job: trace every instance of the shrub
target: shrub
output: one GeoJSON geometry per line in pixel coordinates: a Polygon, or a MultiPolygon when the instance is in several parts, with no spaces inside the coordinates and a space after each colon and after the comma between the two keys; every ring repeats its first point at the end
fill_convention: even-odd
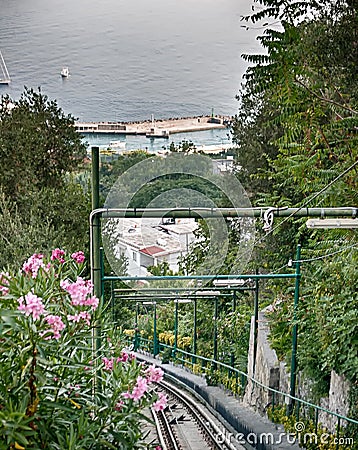
{"type": "Polygon", "coordinates": [[[149,369],[136,362],[134,355],[123,350],[116,342],[116,331],[97,328],[105,319],[99,301],[92,293],[92,283],[81,277],[85,262],[83,252],[76,252],[68,257],[62,249],[55,249],[49,259],[41,254],[33,254],[16,273],[1,273],[0,281],[0,449],[16,448],[21,449],[99,449],[110,448],[123,449],[144,447],[141,433],[142,409],[150,405],[157,409],[165,408],[166,398],[152,390],[151,383],[161,380],[162,370],[150,365],[149,369]],[[94,337],[101,339],[101,344],[93,348],[94,337]]]}

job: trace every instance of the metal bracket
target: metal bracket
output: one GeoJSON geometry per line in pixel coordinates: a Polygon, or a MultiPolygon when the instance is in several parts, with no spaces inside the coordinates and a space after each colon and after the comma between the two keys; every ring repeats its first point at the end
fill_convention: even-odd
{"type": "Polygon", "coordinates": [[[264,222],[263,229],[266,233],[270,232],[272,229],[273,222],[274,218],[274,210],[276,210],[276,208],[269,208],[264,212],[263,219],[264,222]]]}

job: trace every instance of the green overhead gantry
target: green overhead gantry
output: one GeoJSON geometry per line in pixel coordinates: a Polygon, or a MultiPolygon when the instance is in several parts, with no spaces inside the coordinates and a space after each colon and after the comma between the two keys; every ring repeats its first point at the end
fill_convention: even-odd
{"type": "MultiPolygon", "coordinates": [[[[280,207],[248,208],[156,208],[100,208],[99,201],[99,147],[92,147],[92,211],[90,215],[90,255],[91,279],[94,285],[94,294],[102,300],[103,282],[118,279],[125,281],[138,281],[139,277],[108,277],[104,276],[101,259],[100,242],[100,219],[106,218],[139,218],[144,216],[148,218],[166,217],[179,218],[208,218],[223,217],[227,218],[240,217],[253,217],[262,218],[264,222],[264,228],[267,232],[271,229],[274,217],[321,217],[343,217],[356,218],[358,211],[357,207],[331,208],[309,208],[305,207],[297,208],[280,207]]],[[[294,308],[294,320],[292,338],[291,376],[290,391],[291,401],[289,410],[293,412],[296,383],[297,359],[297,334],[296,311],[299,299],[300,273],[300,245],[298,245],[295,263],[295,273],[282,274],[228,275],[182,276],[156,276],[148,277],[151,281],[158,280],[181,280],[224,280],[239,279],[246,280],[250,279],[256,282],[261,279],[290,278],[295,279],[294,308]]],[[[97,334],[94,340],[96,348],[100,347],[100,323],[95,328],[97,334]]],[[[255,302],[255,322],[257,326],[258,303],[255,302]]],[[[256,284],[256,291],[258,294],[258,284],[256,284]]],[[[141,281],[147,278],[141,276],[141,281]]]]}

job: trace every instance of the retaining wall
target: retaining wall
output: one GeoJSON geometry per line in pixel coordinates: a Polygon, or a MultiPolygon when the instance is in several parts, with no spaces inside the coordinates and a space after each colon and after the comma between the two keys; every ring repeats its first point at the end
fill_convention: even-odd
{"type": "MultiPolygon", "coordinates": [[[[270,387],[289,394],[290,386],[290,374],[286,364],[279,361],[276,352],[270,347],[269,338],[269,325],[264,313],[259,312],[256,360],[254,365],[253,359],[254,337],[254,317],[252,317],[251,322],[248,364],[248,375],[255,378],[258,381],[270,387]]],[[[320,406],[331,411],[342,415],[348,417],[349,413],[349,404],[348,400],[349,396],[350,384],[345,378],[332,371],[331,375],[329,397],[321,399],[320,406]]],[[[261,413],[265,413],[267,409],[272,403],[272,394],[249,381],[244,396],[244,404],[253,408],[261,413]]],[[[298,374],[297,379],[298,381],[297,392],[298,397],[310,402],[317,403],[311,394],[311,387],[312,383],[308,380],[303,378],[302,374],[298,374]]],[[[318,417],[320,424],[330,432],[334,433],[337,425],[337,418],[324,412],[320,412],[318,417]]]]}

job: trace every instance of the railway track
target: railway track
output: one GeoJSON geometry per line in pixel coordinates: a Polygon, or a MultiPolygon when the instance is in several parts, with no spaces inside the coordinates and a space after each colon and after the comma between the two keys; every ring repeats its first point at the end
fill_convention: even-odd
{"type": "Polygon", "coordinates": [[[223,427],[213,415],[195,399],[173,385],[165,381],[163,381],[158,384],[158,391],[162,392],[168,396],[168,406],[162,411],[152,411],[157,430],[158,439],[163,450],[207,450],[211,449],[220,450],[244,450],[244,447],[240,445],[235,445],[229,440],[224,438],[227,434],[223,432],[223,427]]]}

